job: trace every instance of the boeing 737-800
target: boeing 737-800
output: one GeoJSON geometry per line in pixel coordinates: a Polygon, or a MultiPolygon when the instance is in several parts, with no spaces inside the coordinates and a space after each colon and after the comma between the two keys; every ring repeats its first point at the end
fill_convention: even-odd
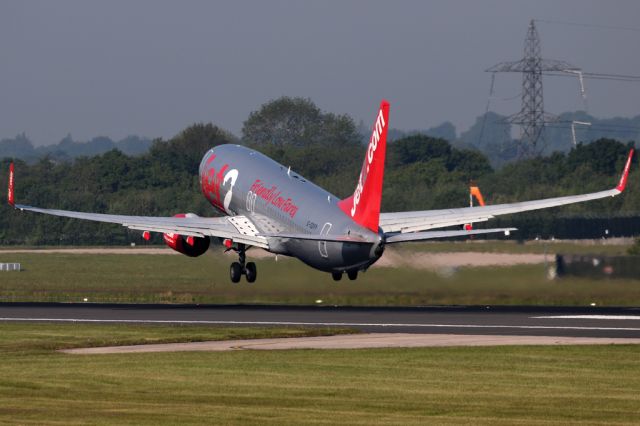
{"type": "Polygon", "coordinates": [[[365,271],[382,256],[386,246],[403,242],[491,233],[509,233],[514,228],[460,230],[461,225],[489,220],[495,216],[552,207],[615,196],[624,191],[634,150],[629,155],[622,175],[616,188],[593,193],[508,204],[438,210],[380,213],[390,104],[383,100],[375,119],[359,178],[352,196],[342,200],[257,151],[238,145],[219,145],[209,150],[201,161],[199,172],[201,188],[206,198],[224,217],[200,217],[190,213],[167,217],[152,217],[89,213],[41,208],[15,204],[14,185],[14,165],[10,165],[8,200],[11,205],[20,210],[65,217],[120,224],[130,229],[142,231],[147,237],[152,232],[164,233],[164,242],[173,249],[192,257],[204,254],[209,247],[211,237],[222,238],[227,249],[236,251],[239,257],[230,267],[231,282],[238,282],[244,274],[248,282],[256,281],[257,273],[255,263],[246,261],[246,248],[258,247],[275,254],[295,257],[313,268],[331,273],[334,280],[340,280],[345,272],[351,280],[356,279],[359,271],[365,271]],[[458,229],[434,230],[449,227],[458,229]]]}

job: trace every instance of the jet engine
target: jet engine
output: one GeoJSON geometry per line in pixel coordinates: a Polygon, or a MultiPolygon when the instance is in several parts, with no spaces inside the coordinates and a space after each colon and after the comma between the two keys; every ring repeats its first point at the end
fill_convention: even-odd
{"type": "MultiPolygon", "coordinates": [[[[163,233],[163,239],[166,245],[178,252],[190,257],[198,257],[205,253],[209,247],[210,243],[210,239],[208,236],[202,237],[184,236],[179,234],[169,233],[163,233]]],[[[192,213],[185,214],[177,214],[173,217],[196,217],[198,216],[192,213]]]]}

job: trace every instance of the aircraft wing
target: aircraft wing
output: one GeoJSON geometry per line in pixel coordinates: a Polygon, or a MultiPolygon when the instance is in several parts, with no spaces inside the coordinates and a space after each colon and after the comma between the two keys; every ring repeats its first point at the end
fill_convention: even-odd
{"type": "Polygon", "coordinates": [[[385,234],[408,233],[465,224],[465,223],[486,221],[497,216],[553,207],[616,196],[624,191],[634,150],[632,149],[629,154],[625,167],[619,182],[615,188],[593,193],[544,199],[514,203],[485,206],[436,210],[389,213],[381,213],[379,225],[385,234]]]}
{"type": "Polygon", "coordinates": [[[14,163],[10,164],[8,191],[8,203],[16,209],[56,216],[101,222],[119,224],[133,230],[147,231],[197,237],[208,236],[231,239],[236,242],[268,249],[267,238],[257,235],[258,231],[250,220],[244,216],[231,216],[208,218],[191,215],[184,217],[159,217],[119,215],[81,212],[34,207],[26,205],[15,204],[14,183],[14,163]]]}
{"type": "Polygon", "coordinates": [[[186,236],[201,237],[208,236],[233,239],[233,241],[263,248],[268,248],[267,239],[257,235],[257,231],[251,222],[244,216],[232,216],[208,218],[202,217],[159,217],[118,215],[80,212],[33,207],[17,204],[13,207],[22,211],[27,211],[57,216],[94,221],[119,224],[133,230],[178,234],[186,236]]]}

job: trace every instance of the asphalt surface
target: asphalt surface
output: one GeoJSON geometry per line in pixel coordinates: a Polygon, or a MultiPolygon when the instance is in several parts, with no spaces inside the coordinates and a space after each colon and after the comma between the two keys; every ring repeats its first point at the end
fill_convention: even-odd
{"type": "Polygon", "coordinates": [[[0,322],[80,322],[103,323],[164,323],[233,326],[326,326],[355,328],[365,332],[382,333],[428,333],[470,335],[499,335],[640,338],[640,308],[608,308],[469,306],[402,308],[364,307],[216,305],[153,305],[5,303],[0,305],[0,322]]]}

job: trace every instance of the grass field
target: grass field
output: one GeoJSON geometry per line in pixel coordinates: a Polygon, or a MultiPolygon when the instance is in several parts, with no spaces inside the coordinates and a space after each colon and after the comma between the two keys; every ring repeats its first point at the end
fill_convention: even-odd
{"type": "Polygon", "coordinates": [[[23,324],[0,324],[0,423],[15,424],[238,424],[469,424],[633,424],[640,417],[640,358],[635,346],[438,348],[417,349],[246,351],[215,353],[168,353],[77,356],[57,353],[54,349],[109,343],[115,344],[213,338],[303,334],[305,330],[227,329],[192,327],[23,324]]]}
{"type": "MultiPolygon", "coordinates": [[[[58,254],[12,254],[0,252],[0,262],[21,262],[25,271],[0,273],[0,301],[95,302],[188,303],[265,303],[312,304],[319,300],[324,304],[353,305],[500,304],[589,305],[640,305],[640,280],[597,280],[572,278],[550,281],[544,264],[497,267],[468,267],[438,271],[408,268],[374,267],[354,282],[345,280],[335,283],[328,274],[316,271],[293,259],[281,258],[277,262],[272,259],[258,259],[259,280],[252,286],[243,281],[235,286],[228,281],[228,266],[234,257],[211,251],[196,259],[175,255],[58,254]]],[[[520,250],[521,246],[514,244],[491,243],[490,248],[497,251],[520,250]]],[[[577,252],[584,248],[567,245],[564,252],[577,252]]],[[[606,246],[609,251],[623,251],[622,246],[606,246]]],[[[488,247],[484,244],[462,244],[463,247],[488,247]]],[[[431,250],[431,246],[422,244],[416,248],[431,250]]]]}
{"type": "Polygon", "coordinates": [[[549,253],[553,254],[557,253],[615,255],[624,255],[633,243],[633,239],[627,238],[618,238],[606,240],[581,240],[577,241],[557,240],[543,240],[522,242],[511,240],[491,240],[439,241],[422,242],[405,244],[401,246],[403,250],[426,252],[474,252],[507,253],[511,254],[532,253],[540,254],[549,253]]]}

